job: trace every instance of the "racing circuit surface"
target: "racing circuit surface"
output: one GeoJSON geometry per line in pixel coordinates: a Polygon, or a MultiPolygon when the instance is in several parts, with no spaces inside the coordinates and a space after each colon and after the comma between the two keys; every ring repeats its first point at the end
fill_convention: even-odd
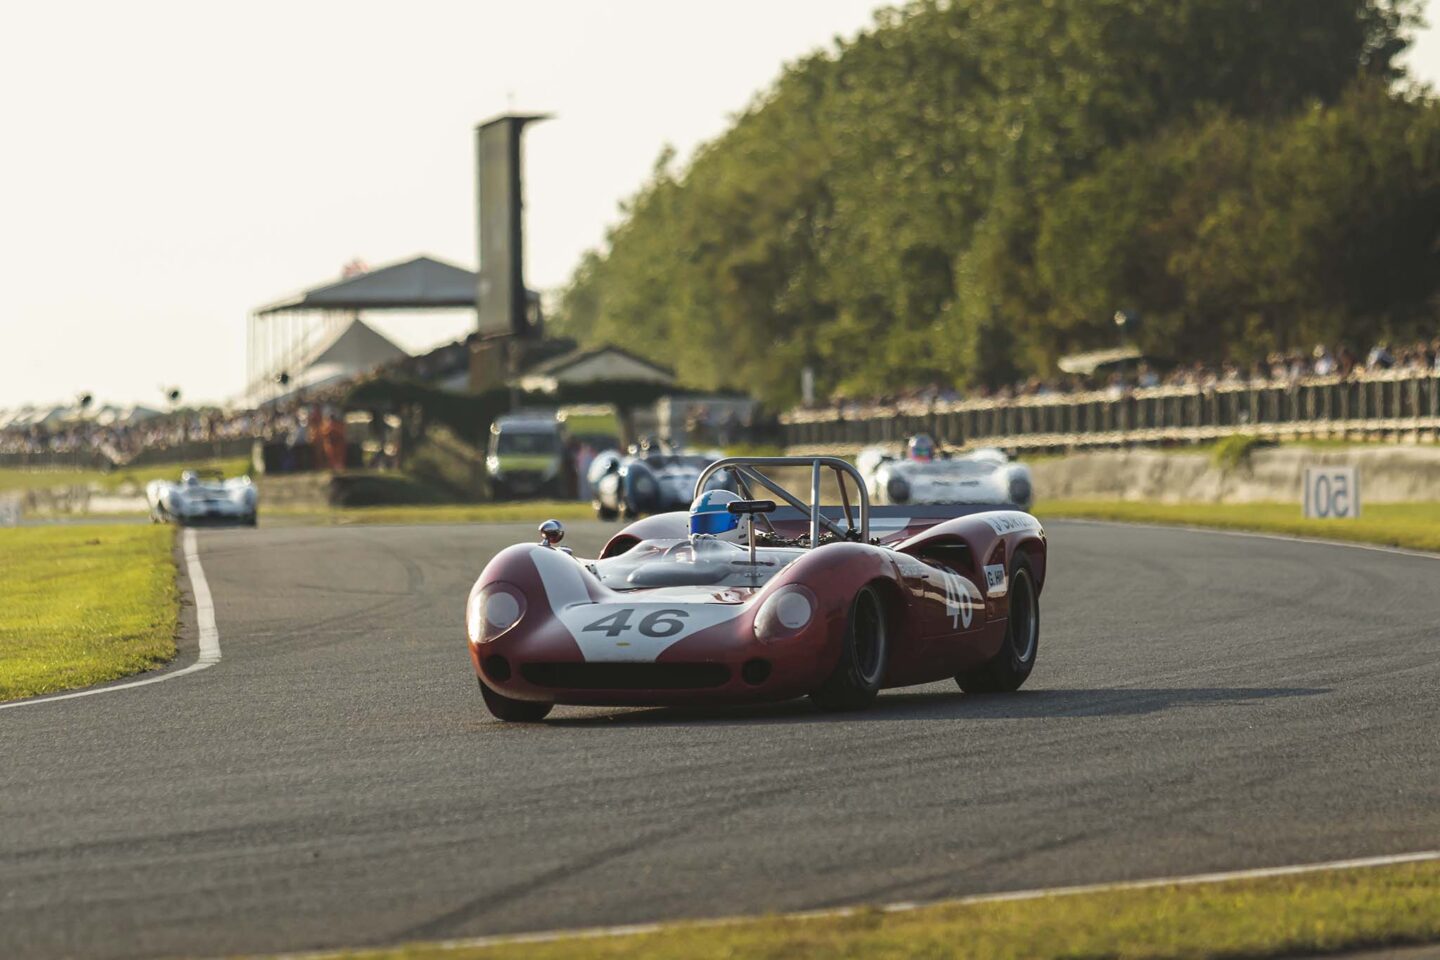
{"type": "MultiPolygon", "coordinates": [[[[822,716],[803,702],[707,713],[560,707],[543,726],[501,725],[484,711],[463,643],[463,600],[480,567],[497,548],[533,536],[534,525],[202,530],[198,550],[215,600],[223,662],[166,684],[0,711],[0,956],[127,957],[276,951],[902,900],[1242,868],[1432,848],[1440,834],[1440,658],[1436,658],[1440,561],[1377,551],[1184,531],[1054,523],[1038,669],[1020,694],[969,698],[950,683],[885,693],[868,713],[822,716]]],[[[574,523],[567,543],[584,555],[599,546],[608,527],[574,523]]],[[[179,663],[194,660],[193,622],[179,663]]]]}

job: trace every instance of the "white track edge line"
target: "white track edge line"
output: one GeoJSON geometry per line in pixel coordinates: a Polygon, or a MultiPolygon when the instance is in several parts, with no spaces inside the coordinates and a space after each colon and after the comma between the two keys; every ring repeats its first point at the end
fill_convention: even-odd
{"type": "Polygon", "coordinates": [[[1440,553],[1357,541],[1335,540],[1325,538],[1220,528],[1188,524],[1171,524],[1141,521],[1113,520],[1079,517],[1066,517],[1057,515],[1041,521],[1048,522],[1094,525],[1125,526],[1145,529],[1192,532],[1237,537],[1256,538],[1283,542],[1354,549],[1434,560],[1440,560],[1440,553]]]}
{"type": "Polygon", "coordinates": [[[198,554],[196,535],[194,529],[185,529],[182,536],[184,558],[194,600],[198,630],[199,655],[195,662],[182,669],[138,680],[67,693],[28,699],[0,705],[0,710],[37,705],[59,701],[122,691],[179,678],[211,667],[221,661],[221,652],[212,596],[198,554]]]}
{"type": "MultiPolygon", "coordinates": [[[[1408,853],[1355,858],[1285,866],[1255,868],[1139,880],[1014,891],[923,901],[904,901],[877,906],[862,905],[778,914],[669,921],[480,937],[416,943],[428,949],[444,951],[542,943],[573,939],[602,939],[661,932],[669,927],[724,927],[762,921],[799,921],[848,917],[873,909],[885,913],[901,913],[926,908],[1009,902],[1171,886],[1190,886],[1297,875],[1334,870],[1348,870],[1436,861],[1440,861],[1440,849],[1408,853]]],[[[269,955],[270,960],[312,960],[384,952],[407,944],[378,947],[372,946],[269,955]]]]}

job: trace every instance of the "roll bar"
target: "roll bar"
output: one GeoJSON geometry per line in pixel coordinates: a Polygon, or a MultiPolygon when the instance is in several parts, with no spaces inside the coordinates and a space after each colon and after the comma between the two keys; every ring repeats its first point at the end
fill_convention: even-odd
{"type": "Polygon", "coordinates": [[[808,515],[810,519],[810,542],[812,546],[818,545],[822,526],[837,536],[845,537],[847,531],[820,512],[820,485],[822,467],[834,470],[840,487],[845,517],[851,531],[858,528],[862,542],[869,541],[870,501],[863,477],[855,466],[841,458],[825,456],[798,457],[728,457],[713,462],[704,469],[697,480],[694,497],[698,498],[710,478],[725,469],[734,471],[748,499],[757,499],[748,492],[751,482],[767,489],[792,507],[808,515]],[[810,496],[808,504],[761,471],[760,467],[810,468],[810,496]],[[846,483],[846,475],[854,480],[858,494],[858,525],[852,514],[846,483]]]}

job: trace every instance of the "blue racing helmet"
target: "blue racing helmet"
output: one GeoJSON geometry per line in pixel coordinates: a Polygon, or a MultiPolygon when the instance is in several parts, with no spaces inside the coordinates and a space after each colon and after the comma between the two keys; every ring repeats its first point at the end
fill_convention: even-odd
{"type": "Polygon", "coordinates": [[[714,489],[705,491],[693,501],[690,510],[690,534],[721,535],[738,529],[741,519],[739,515],[729,513],[727,505],[741,499],[736,493],[722,489],[714,489]]]}

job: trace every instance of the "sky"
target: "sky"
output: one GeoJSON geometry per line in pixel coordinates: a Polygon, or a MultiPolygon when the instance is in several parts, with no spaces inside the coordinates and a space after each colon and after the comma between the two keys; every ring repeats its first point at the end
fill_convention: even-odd
{"type": "MultiPolygon", "coordinates": [[[[506,111],[554,113],[526,132],[527,280],[537,290],[561,288],[585,250],[598,246],[667,143],[686,157],[777,77],[784,64],[868,25],[877,0],[728,0],[724,4],[651,0],[409,0],[402,2],[254,0],[244,3],[57,1],[6,5],[0,17],[0,407],[68,401],[86,391],[102,402],[160,404],[162,387],[178,386],[188,402],[224,402],[244,389],[246,321],[250,309],[338,277],[343,264],[357,258],[375,266],[425,253],[474,268],[476,256],[473,127],[506,111]]],[[[383,330],[412,351],[464,332],[468,317],[376,319],[383,330]]],[[[1440,31],[1429,28],[1408,57],[1414,75],[1440,87],[1440,31]]]]}

